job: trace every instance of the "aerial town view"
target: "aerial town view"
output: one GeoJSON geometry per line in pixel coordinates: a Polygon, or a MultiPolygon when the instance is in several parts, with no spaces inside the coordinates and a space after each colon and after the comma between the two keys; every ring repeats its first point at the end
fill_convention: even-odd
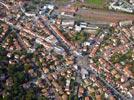
{"type": "Polygon", "coordinates": [[[0,100],[134,100],[134,0],[0,0],[0,100]]]}

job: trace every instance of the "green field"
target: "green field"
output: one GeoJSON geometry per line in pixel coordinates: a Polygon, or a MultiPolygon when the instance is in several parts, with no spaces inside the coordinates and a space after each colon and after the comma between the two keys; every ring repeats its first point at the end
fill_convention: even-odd
{"type": "MultiPolygon", "coordinates": [[[[73,5],[79,7],[86,6],[84,7],[96,8],[101,9],[106,8],[108,1],[109,0],[84,0],[85,2],[84,3],[78,2],[81,0],[77,0],[73,5]]],[[[60,5],[65,4],[71,0],[55,0],[55,3],[60,4],[60,5]]]]}
{"type": "Polygon", "coordinates": [[[91,4],[100,5],[104,3],[106,1],[104,0],[86,0],[86,2],[91,4]]]}

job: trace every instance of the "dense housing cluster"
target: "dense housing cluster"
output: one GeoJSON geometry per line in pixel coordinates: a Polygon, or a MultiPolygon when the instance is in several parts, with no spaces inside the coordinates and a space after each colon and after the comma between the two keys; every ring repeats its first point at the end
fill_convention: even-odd
{"type": "MultiPolygon", "coordinates": [[[[134,99],[134,22],[134,18],[130,17],[129,20],[122,20],[113,18],[113,20],[109,19],[109,22],[96,22],[85,20],[86,19],[80,20],[78,17],[82,9],[84,13],[83,7],[79,8],[75,6],[70,5],[66,6],[59,6],[52,4],[44,2],[39,2],[35,0],[31,1],[25,0],[22,2],[18,0],[12,2],[12,0],[6,0],[0,3],[0,8],[4,9],[0,13],[0,99],[5,100],[73,100],[125,100],[134,99]]],[[[75,3],[75,0],[71,1],[75,3]]],[[[79,0],[83,2],[85,0],[79,0]]]]}

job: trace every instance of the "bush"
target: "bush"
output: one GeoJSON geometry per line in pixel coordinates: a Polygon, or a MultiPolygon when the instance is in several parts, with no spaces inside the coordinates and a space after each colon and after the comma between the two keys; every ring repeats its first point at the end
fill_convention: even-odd
{"type": "Polygon", "coordinates": [[[87,34],[86,34],[82,32],[80,32],[76,33],[72,38],[72,41],[84,42],[87,38],[87,34]]]}

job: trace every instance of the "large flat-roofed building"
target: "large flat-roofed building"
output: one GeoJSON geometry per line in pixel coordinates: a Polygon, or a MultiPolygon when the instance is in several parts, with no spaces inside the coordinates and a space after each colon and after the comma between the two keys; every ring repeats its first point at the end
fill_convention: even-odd
{"type": "Polygon", "coordinates": [[[63,20],[61,24],[64,26],[74,26],[75,22],[74,20],[63,20]]]}
{"type": "Polygon", "coordinates": [[[119,1],[115,1],[111,3],[110,4],[109,9],[112,9],[121,11],[130,13],[134,13],[134,6],[123,0],[117,0],[119,1]]]}
{"type": "Polygon", "coordinates": [[[134,23],[133,22],[132,20],[128,20],[124,21],[120,21],[119,24],[121,27],[130,26],[134,23]]]}

